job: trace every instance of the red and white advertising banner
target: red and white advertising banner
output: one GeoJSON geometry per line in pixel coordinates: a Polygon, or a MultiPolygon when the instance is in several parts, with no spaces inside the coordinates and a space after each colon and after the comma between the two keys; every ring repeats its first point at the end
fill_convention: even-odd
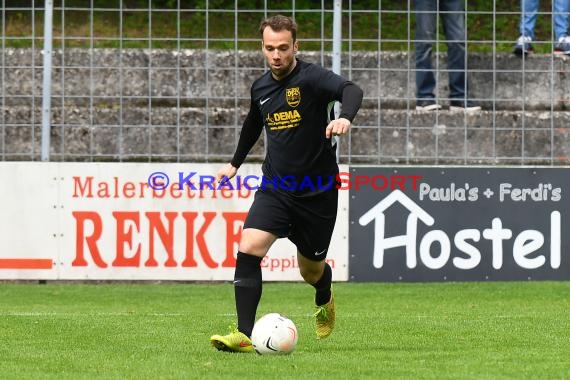
{"type": "MultiPolygon", "coordinates": [[[[0,162],[0,174],[4,180],[0,190],[0,279],[93,280],[170,280],[201,281],[233,280],[236,253],[243,224],[261,177],[260,164],[244,164],[234,179],[222,186],[213,183],[213,177],[222,164],[124,163],[66,163],[0,162]]],[[[339,210],[335,230],[327,259],[333,268],[333,280],[348,281],[348,191],[339,191],[339,210]]],[[[295,246],[286,239],[278,239],[262,263],[264,281],[300,281],[295,246]]],[[[340,171],[347,172],[349,167],[343,166],[340,171]]]]}

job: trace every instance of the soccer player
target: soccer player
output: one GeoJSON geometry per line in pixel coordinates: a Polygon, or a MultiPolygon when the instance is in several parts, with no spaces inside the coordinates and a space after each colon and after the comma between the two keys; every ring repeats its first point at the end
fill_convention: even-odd
{"type": "Polygon", "coordinates": [[[331,287],[332,269],[325,261],[337,215],[338,191],[335,179],[339,171],[332,136],[347,134],[362,102],[363,93],[360,87],[327,69],[298,59],[297,24],[289,17],[277,15],[263,21],[259,29],[262,39],[262,50],[270,70],[255,81],[251,88],[251,106],[243,125],[237,147],[231,162],[222,167],[216,175],[216,181],[233,178],[264,128],[267,136],[267,153],[262,166],[263,182],[257,191],[245,222],[238,248],[234,281],[237,327],[227,335],[213,335],[210,340],[213,346],[222,351],[239,352],[253,352],[251,335],[262,290],[261,262],[276,239],[286,237],[296,245],[300,273],[303,279],[315,288],[315,314],[317,339],[329,337],[335,325],[335,307],[331,287]],[[330,121],[331,105],[336,101],[342,102],[342,110],[338,118],[330,121]]]}

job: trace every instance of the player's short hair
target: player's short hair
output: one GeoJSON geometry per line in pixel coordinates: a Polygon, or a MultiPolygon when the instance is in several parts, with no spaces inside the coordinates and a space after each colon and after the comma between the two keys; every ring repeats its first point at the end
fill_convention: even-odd
{"type": "Polygon", "coordinates": [[[261,22],[259,29],[262,39],[263,37],[263,33],[265,28],[269,26],[273,30],[277,32],[284,30],[290,31],[292,35],[293,42],[297,41],[296,40],[297,30],[297,25],[295,21],[291,18],[283,15],[276,15],[266,19],[261,22]]]}

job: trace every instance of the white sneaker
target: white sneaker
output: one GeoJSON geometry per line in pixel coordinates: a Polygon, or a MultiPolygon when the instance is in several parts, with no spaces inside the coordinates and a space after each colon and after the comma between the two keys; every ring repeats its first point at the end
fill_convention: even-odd
{"type": "Polygon", "coordinates": [[[560,37],[556,45],[555,44],[554,52],[555,54],[559,54],[570,55],[570,37],[568,36],[564,36],[560,37]]]}
{"type": "Polygon", "coordinates": [[[443,107],[434,101],[428,100],[430,101],[422,100],[418,100],[416,104],[416,110],[419,111],[432,111],[439,110],[443,107]]]}
{"type": "Polygon", "coordinates": [[[457,100],[451,100],[449,110],[453,112],[458,112],[463,111],[467,113],[475,113],[481,111],[482,109],[480,106],[471,101],[457,100]]]}
{"type": "Polygon", "coordinates": [[[533,52],[532,42],[531,38],[527,36],[521,35],[518,39],[514,47],[513,52],[515,55],[519,56],[526,55],[533,52]]]}

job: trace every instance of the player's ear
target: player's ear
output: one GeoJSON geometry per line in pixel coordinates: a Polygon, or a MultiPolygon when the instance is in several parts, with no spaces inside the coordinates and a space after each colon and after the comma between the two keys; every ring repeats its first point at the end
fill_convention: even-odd
{"type": "Polygon", "coordinates": [[[295,41],[293,49],[294,50],[294,54],[297,54],[299,46],[298,41],[295,41]]]}

